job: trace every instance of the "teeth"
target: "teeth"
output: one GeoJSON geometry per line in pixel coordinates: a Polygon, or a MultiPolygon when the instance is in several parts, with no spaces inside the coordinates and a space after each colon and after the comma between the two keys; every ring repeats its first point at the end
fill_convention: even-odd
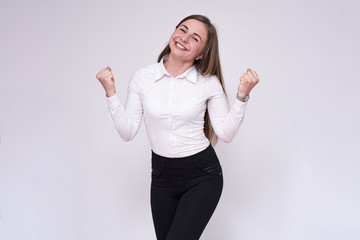
{"type": "Polygon", "coordinates": [[[184,47],[178,43],[175,44],[180,48],[185,50],[185,47],[184,47]]]}

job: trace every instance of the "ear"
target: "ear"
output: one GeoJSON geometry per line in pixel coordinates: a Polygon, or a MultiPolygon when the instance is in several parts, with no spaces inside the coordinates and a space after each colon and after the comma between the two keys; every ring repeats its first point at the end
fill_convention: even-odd
{"type": "Polygon", "coordinates": [[[203,55],[202,54],[198,56],[194,59],[196,60],[199,60],[203,58],[203,55]]]}

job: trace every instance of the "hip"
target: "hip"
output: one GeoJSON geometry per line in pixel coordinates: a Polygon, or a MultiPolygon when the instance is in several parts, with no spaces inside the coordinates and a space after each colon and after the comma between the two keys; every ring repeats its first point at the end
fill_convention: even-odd
{"type": "Polygon", "coordinates": [[[206,149],[190,156],[185,157],[173,158],[164,157],[152,152],[152,169],[151,174],[152,182],[152,186],[165,187],[182,187],[195,184],[206,181],[218,180],[222,181],[223,175],[222,167],[215,151],[211,144],[206,149]]]}

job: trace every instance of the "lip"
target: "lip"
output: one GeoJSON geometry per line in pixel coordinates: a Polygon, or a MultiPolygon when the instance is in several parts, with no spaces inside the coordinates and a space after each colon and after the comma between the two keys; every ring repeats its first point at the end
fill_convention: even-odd
{"type": "Polygon", "coordinates": [[[173,41],[176,43],[174,44],[177,49],[184,51],[188,51],[188,49],[182,44],[176,41],[173,41]],[[178,44],[182,46],[184,48],[180,48],[178,45],[178,44]]]}

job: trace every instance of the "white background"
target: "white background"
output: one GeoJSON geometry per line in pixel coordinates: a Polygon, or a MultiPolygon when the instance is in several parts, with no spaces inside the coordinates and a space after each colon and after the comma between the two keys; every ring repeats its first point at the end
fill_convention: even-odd
{"type": "Polygon", "coordinates": [[[121,1],[35,1],[16,0],[1,2],[0,11],[0,80],[0,129],[1,133],[0,156],[0,240],[80,240],[155,239],[150,209],[150,148],[143,124],[138,135],[133,141],[126,143],[119,137],[109,118],[104,91],[95,76],[100,69],[109,65],[113,70],[120,99],[125,100],[128,81],[136,69],[154,63],[178,22],[188,15],[196,13],[207,15],[218,27],[222,65],[230,103],[234,100],[239,77],[250,67],[258,73],[261,81],[251,94],[244,123],[234,141],[230,144],[218,143],[216,150],[223,166],[225,182],[222,198],[202,237],[207,240],[307,240],[360,239],[360,205],[359,102],[357,94],[359,90],[360,21],[358,1],[322,0],[272,1],[239,0],[121,1]]]}

